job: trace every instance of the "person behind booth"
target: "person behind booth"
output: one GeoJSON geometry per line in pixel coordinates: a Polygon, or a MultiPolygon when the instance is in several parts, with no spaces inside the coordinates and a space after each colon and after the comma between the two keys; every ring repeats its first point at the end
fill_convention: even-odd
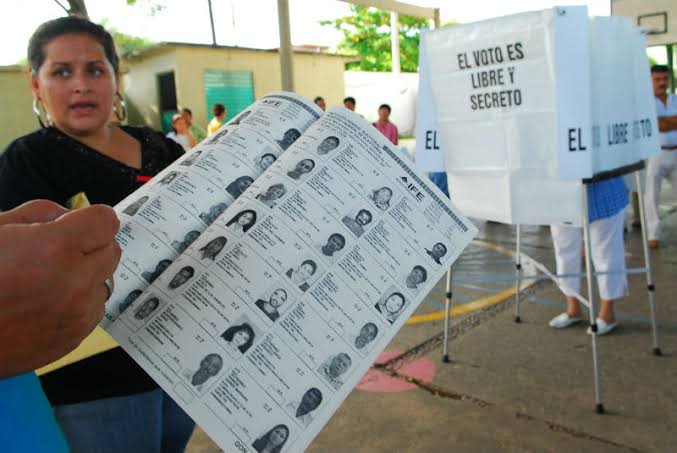
{"type": "MultiPolygon", "coordinates": [[[[628,203],[628,196],[626,186],[621,176],[587,185],[588,214],[590,225],[591,257],[596,273],[609,273],[597,277],[599,295],[601,299],[600,308],[596,321],[598,335],[605,335],[613,331],[617,326],[613,303],[627,294],[627,283],[624,242],[623,243],[624,209],[628,203]]],[[[551,225],[551,233],[554,245],[557,269],[557,274],[562,275],[580,274],[583,245],[583,228],[563,225],[551,225]]],[[[564,277],[559,280],[559,285],[566,298],[567,307],[565,311],[551,320],[549,325],[556,329],[566,328],[583,320],[580,302],[574,297],[574,293],[580,293],[580,277],[564,277]]]]}
{"type": "Polygon", "coordinates": [[[673,193],[677,193],[677,95],[668,93],[669,77],[669,70],[667,66],[655,65],[651,69],[652,81],[658,119],[658,128],[660,132],[660,138],[661,150],[659,155],[650,157],[647,169],[646,192],[644,197],[646,210],[647,233],[650,248],[654,249],[658,248],[661,232],[661,224],[659,214],[659,206],[661,186],[664,179],[670,182],[673,193]]]}

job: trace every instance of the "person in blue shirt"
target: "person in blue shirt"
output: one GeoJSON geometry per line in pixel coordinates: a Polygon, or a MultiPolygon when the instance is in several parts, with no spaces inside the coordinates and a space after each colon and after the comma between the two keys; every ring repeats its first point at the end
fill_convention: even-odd
{"type": "MultiPolygon", "coordinates": [[[[597,319],[598,335],[608,334],[617,327],[613,306],[613,301],[627,295],[627,282],[624,245],[623,241],[624,209],[628,203],[627,190],[622,177],[616,177],[587,185],[588,214],[590,225],[591,257],[595,272],[609,272],[609,274],[599,275],[597,279],[601,302],[597,319]]],[[[583,243],[583,229],[579,227],[551,225],[551,232],[555,249],[557,269],[559,275],[580,274],[583,243]]],[[[582,321],[581,305],[573,295],[580,292],[580,277],[566,277],[559,279],[560,287],[567,299],[567,310],[552,319],[549,324],[553,328],[565,328],[582,321]]]]}
{"type": "Polygon", "coordinates": [[[0,436],[3,453],[38,452],[65,453],[69,450],[50,405],[33,370],[54,361],[74,349],[96,326],[102,317],[105,303],[112,290],[109,278],[116,268],[121,252],[114,238],[120,224],[113,210],[100,205],[70,212],[55,203],[44,200],[36,200],[0,214],[0,346],[0,436]]]}

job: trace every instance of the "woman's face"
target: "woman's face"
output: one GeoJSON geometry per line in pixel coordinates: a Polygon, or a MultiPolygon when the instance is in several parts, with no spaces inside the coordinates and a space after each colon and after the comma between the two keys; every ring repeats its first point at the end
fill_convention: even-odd
{"type": "Polygon", "coordinates": [[[302,160],[296,164],[296,171],[302,173],[309,173],[314,167],[314,166],[313,162],[307,159],[303,159],[305,160],[302,160]]]}
{"type": "Polygon", "coordinates": [[[240,181],[238,185],[240,191],[243,192],[251,185],[251,180],[247,179],[244,179],[240,181]]]}
{"type": "Polygon", "coordinates": [[[264,155],[260,160],[260,164],[261,168],[266,169],[275,161],[275,157],[271,155],[264,155]]]}
{"type": "Polygon", "coordinates": [[[187,132],[188,128],[187,124],[184,118],[179,118],[173,122],[173,126],[176,130],[177,135],[178,134],[184,134],[187,132]]]}
{"type": "Polygon", "coordinates": [[[404,303],[403,299],[394,293],[393,295],[389,296],[385,303],[386,310],[392,314],[399,312],[402,307],[404,303]]]}
{"type": "Polygon", "coordinates": [[[270,298],[270,303],[273,307],[278,308],[286,301],[287,297],[286,293],[282,290],[278,289],[279,290],[274,291],[270,298]]]}
{"type": "Polygon", "coordinates": [[[223,240],[215,240],[211,242],[210,242],[207,247],[208,252],[214,256],[219,253],[222,249],[225,243],[223,240]]]}
{"type": "Polygon", "coordinates": [[[44,45],[45,61],[36,74],[30,76],[33,95],[43,103],[55,126],[69,134],[77,136],[86,136],[94,134],[103,128],[112,112],[113,103],[118,81],[112,66],[106,58],[103,47],[94,39],[88,35],[79,33],[69,33],[55,38],[44,45]]]}
{"type": "Polygon", "coordinates": [[[246,212],[240,216],[237,222],[239,225],[244,226],[251,224],[253,220],[253,214],[249,212],[246,212]]]}
{"type": "Polygon", "coordinates": [[[375,197],[377,201],[381,203],[385,203],[389,201],[392,195],[391,191],[387,188],[383,188],[379,190],[376,193],[375,197]]]}
{"type": "Polygon", "coordinates": [[[277,199],[283,196],[285,192],[285,189],[281,186],[277,185],[275,186],[271,186],[268,191],[268,198],[273,199],[277,199]]]}
{"type": "Polygon", "coordinates": [[[269,436],[269,440],[272,446],[275,447],[279,446],[285,443],[288,435],[286,430],[282,427],[278,427],[273,430],[269,436]]]}
{"type": "Polygon", "coordinates": [[[250,337],[249,333],[243,330],[239,330],[239,331],[235,333],[232,340],[232,344],[236,347],[238,347],[242,346],[247,343],[250,337]]]}
{"type": "Polygon", "coordinates": [[[308,280],[313,274],[313,267],[308,263],[307,263],[300,265],[297,271],[299,276],[302,280],[308,280]]]}

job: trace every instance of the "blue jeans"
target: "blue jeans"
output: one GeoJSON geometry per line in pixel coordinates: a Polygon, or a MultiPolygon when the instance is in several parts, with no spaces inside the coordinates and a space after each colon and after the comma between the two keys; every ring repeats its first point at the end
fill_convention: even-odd
{"type": "Polygon", "coordinates": [[[73,453],[183,453],[193,431],[194,422],[161,388],[149,392],[121,397],[110,398],[75,404],[55,406],[55,415],[73,453]]]}

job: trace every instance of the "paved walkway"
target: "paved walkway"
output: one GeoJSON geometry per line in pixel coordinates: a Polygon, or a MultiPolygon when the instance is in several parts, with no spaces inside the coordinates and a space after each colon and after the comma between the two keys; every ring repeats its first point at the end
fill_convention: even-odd
{"type": "MultiPolygon", "coordinates": [[[[644,275],[630,275],[630,296],[617,305],[621,326],[615,334],[600,339],[603,397],[607,415],[594,414],[591,344],[583,325],[564,331],[552,331],[546,322],[564,308],[563,297],[552,283],[540,279],[526,291],[521,324],[514,323],[514,269],[509,251],[514,248],[513,227],[483,222],[478,240],[467,249],[454,269],[454,312],[449,364],[441,363],[444,281],[440,282],[389,346],[388,360],[373,368],[361,390],[356,388],[308,450],[316,453],[351,452],[661,452],[677,451],[677,306],[674,302],[677,291],[677,213],[665,210],[666,234],[661,249],[653,253],[663,358],[651,355],[651,336],[644,275]],[[392,387],[390,379],[409,384],[392,387]],[[432,376],[428,371],[429,363],[435,368],[432,376]]],[[[553,270],[555,266],[548,228],[526,227],[523,234],[524,252],[553,270]]],[[[629,232],[626,242],[628,267],[643,267],[639,231],[629,232]]],[[[219,451],[199,429],[191,442],[189,453],[211,453],[219,451]]]]}

